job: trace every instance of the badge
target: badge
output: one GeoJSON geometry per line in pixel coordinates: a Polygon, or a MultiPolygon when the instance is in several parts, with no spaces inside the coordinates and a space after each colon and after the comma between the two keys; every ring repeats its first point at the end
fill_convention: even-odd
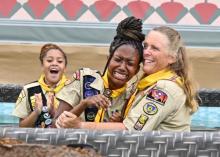
{"type": "Polygon", "coordinates": [[[75,72],[74,73],[72,77],[73,78],[77,80],[80,80],[80,70],[78,70],[75,72]]]}
{"type": "Polygon", "coordinates": [[[35,96],[31,96],[30,98],[31,104],[32,107],[35,108],[35,96]]]}
{"type": "Polygon", "coordinates": [[[48,125],[52,124],[52,119],[46,119],[45,122],[46,125],[48,125]]]}
{"type": "Polygon", "coordinates": [[[151,89],[148,93],[146,98],[154,101],[160,104],[160,105],[164,105],[167,99],[167,94],[160,90],[156,89],[151,89]]]}
{"type": "Polygon", "coordinates": [[[84,84],[85,89],[93,89],[90,87],[91,81],[90,83],[89,81],[84,84]]]}
{"type": "Polygon", "coordinates": [[[89,114],[88,112],[86,116],[89,121],[93,121],[95,119],[96,113],[92,112],[89,112],[89,114]]]}
{"type": "Polygon", "coordinates": [[[42,109],[43,112],[48,112],[48,107],[47,106],[43,106],[42,109]]]}
{"type": "Polygon", "coordinates": [[[105,97],[110,98],[112,93],[112,89],[111,91],[109,88],[105,88],[103,94],[105,97]]]}
{"type": "Polygon", "coordinates": [[[158,108],[157,107],[154,103],[150,102],[149,102],[143,106],[143,109],[145,113],[149,115],[153,115],[157,113],[158,112],[158,108]]]}
{"type": "Polygon", "coordinates": [[[47,112],[48,113],[44,113],[43,117],[46,119],[50,118],[51,117],[49,113],[47,112]]]}
{"type": "Polygon", "coordinates": [[[142,129],[146,123],[149,118],[147,118],[149,117],[143,114],[141,114],[134,126],[134,129],[137,130],[142,130],[142,129]]]}

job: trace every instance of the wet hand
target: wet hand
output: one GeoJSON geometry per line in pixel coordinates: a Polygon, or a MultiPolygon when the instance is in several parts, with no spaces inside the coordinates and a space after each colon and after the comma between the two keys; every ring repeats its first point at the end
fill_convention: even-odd
{"type": "Polygon", "coordinates": [[[120,114],[118,110],[116,110],[116,111],[112,113],[112,115],[109,120],[111,122],[122,122],[123,120],[121,113],[120,114]]]}
{"type": "Polygon", "coordinates": [[[86,102],[87,106],[94,105],[99,108],[101,107],[105,109],[107,109],[111,104],[110,100],[105,96],[103,94],[99,94],[99,95],[92,96],[85,99],[85,104],[86,102]]]}
{"type": "Polygon", "coordinates": [[[41,93],[36,94],[34,95],[35,97],[35,105],[34,112],[36,112],[39,116],[42,110],[43,104],[42,97],[41,93]]]}
{"type": "Polygon", "coordinates": [[[48,93],[47,105],[49,113],[53,116],[55,115],[54,101],[55,96],[54,95],[53,93],[48,93]]]}
{"type": "Polygon", "coordinates": [[[56,124],[55,124],[57,128],[80,128],[80,122],[81,122],[80,118],[79,118],[74,114],[70,112],[64,111],[58,118],[56,121],[56,124]]]}

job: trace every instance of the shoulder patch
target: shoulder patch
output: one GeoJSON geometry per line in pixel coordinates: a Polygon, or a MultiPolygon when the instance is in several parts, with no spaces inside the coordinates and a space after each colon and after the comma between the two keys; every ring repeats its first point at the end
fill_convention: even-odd
{"type": "Polygon", "coordinates": [[[146,123],[148,121],[149,117],[143,114],[141,114],[134,126],[134,129],[137,130],[142,130],[142,129],[146,123]]]}
{"type": "Polygon", "coordinates": [[[158,103],[161,105],[164,105],[167,99],[167,94],[164,92],[160,90],[153,88],[149,90],[147,94],[146,99],[149,99],[158,103]]]}
{"type": "Polygon", "coordinates": [[[24,89],[22,89],[21,93],[20,93],[18,98],[17,99],[16,104],[19,104],[26,96],[24,89]]]}
{"type": "Polygon", "coordinates": [[[154,103],[150,102],[149,102],[143,106],[143,109],[146,114],[150,115],[154,115],[158,112],[158,108],[157,107],[154,103]]]}
{"type": "Polygon", "coordinates": [[[78,71],[74,72],[72,78],[76,80],[80,80],[80,70],[76,70],[78,71]]]}

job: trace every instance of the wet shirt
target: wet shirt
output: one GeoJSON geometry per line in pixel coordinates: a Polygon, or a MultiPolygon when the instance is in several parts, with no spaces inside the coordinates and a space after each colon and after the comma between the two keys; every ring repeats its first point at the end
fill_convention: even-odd
{"type": "Polygon", "coordinates": [[[138,93],[127,116],[123,122],[125,126],[128,130],[149,131],[155,130],[168,131],[190,131],[191,116],[189,107],[185,106],[186,100],[186,96],[183,90],[179,85],[172,81],[168,80],[160,80],[155,84],[145,90],[138,93]]]}

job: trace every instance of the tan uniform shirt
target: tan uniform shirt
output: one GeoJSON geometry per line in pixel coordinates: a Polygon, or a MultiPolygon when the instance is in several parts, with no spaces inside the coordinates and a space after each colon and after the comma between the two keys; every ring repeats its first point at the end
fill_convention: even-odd
{"type": "Polygon", "coordinates": [[[150,87],[143,93],[139,93],[134,101],[132,106],[127,116],[123,122],[126,128],[129,130],[152,131],[152,130],[171,131],[190,131],[191,116],[190,112],[190,108],[185,105],[186,101],[186,96],[182,88],[178,86],[175,82],[168,80],[160,80],[154,85],[150,87]]]}
{"type": "MultiPolygon", "coordinates": [[[[28,84],[24,86],[20,94],[19,95],[18,99],[17,99],[15,107],[12,113],[12,115],[13,115],[20,118],[24,118],[28,116],[32,111],[30,107],[30,104],[28,100],[28,93],[27,89],[33,87],[41,85],[37,82],[33,82],[33,83],[28,84]]],[[[35,100],[34,95],[32,98],[31,96],[31,101],[33,105],[35,104],[35,100]]],[[[48,93],[42,89],[43,92],[47,100],[48,96],[48,93]]],[[[58,100],[55,101],[55,106],[58,106],[59,102],[57,102],[58,100]]],[[[33,108],[34,110],[34,107],[33,108]]]]}
{"type": "MultiPolygon", "coordinates": [[[[93,70],[88,68],[84,68],[73,74],[75,75],[73,76],[75,80],[70,84],[64,87],[57,96],[57,98],[66,102],[72,106],[73,108],[76,104],[77,106],[79,103],[83,98],[83,76],[88,75],[95,77],[95,80],[89,85],[93,88],[96,89],[102,93],[104,92],[104,87],[103,80],[100,74],[96,72],[98,71],[97,70],[93,70]]],[[[115,112],[117,109],[120,113],[125,102],[128,97],[127,91],[115,99],[112,100],[111,105],[107,110],[104,117],[104,121],[108,121],[113,112],[115,112]]],[[[85,117],[84,112],[83,112],[80,117],[84,120],[85,120],[85,117]]]]}

